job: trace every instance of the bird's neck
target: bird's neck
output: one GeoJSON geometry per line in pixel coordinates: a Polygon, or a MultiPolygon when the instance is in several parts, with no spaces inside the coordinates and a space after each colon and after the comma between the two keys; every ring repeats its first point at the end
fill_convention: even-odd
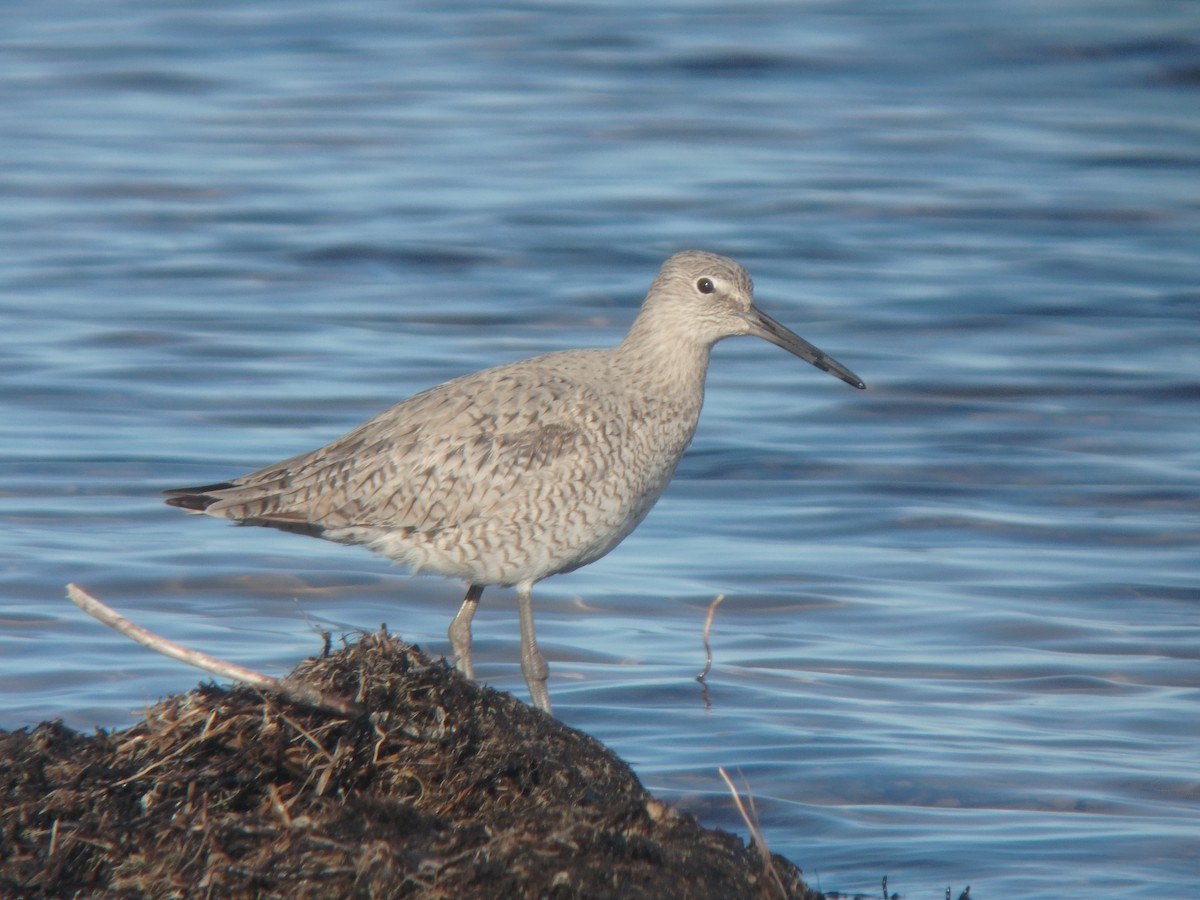
{"type": "Polygon", "coordinates": [[[711,345],[694,341],[689,336],[656,323],[653,316],[643,310],[620,345],[614,349],[619,369],[630,381],[629,387],[654,405],[662,405],[675,410],[674,414],[693,423],[698,416],[703,401],[704,385],[711,345]]]}

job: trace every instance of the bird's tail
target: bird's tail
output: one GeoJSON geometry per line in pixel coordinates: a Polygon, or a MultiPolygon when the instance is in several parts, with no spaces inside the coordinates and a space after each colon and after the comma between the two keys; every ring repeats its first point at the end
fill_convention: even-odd
{"type": "Polygon", "coordinates": [[[221,482],[202,486],[170,489],[163,492],[165,496],[165,503],[171,506],[197,512],[204,512],[212,505],[220,500],[220,492],[229,490],[237,486],[231,482],[221,482]]]}

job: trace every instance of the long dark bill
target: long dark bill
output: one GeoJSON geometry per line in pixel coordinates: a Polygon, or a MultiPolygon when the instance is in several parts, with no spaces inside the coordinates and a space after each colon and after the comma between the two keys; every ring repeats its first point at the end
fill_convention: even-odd
{"type": "Polygon", "coordinates": [[[865,389],[865,383],[849,369],[766,314],[753,307],[744,316],[749,327],[748,334],[762,338],[788,351],[801,359],[859,389],[865,389]]]}

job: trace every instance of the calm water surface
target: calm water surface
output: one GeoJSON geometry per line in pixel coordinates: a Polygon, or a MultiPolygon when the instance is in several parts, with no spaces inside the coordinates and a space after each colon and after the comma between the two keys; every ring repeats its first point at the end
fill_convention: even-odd
{"type": "MultiPolygon", "coordinates": [[[[740,770],[754,795],[766,839],[825,890],[877,892],[880,877],[911,899],[972,887],[971,897],[1193,897],[1200,871],[1200,12],[1194,2],[899,2],[877,10],[857,4],[440,4],[14,3],[0,31],[0,324],[0,726],[13,729],[56,716],[81,729],[128,725],[141,705],[196,684],[197,673],[140,650],[70,607],[62,586],[75,580],[138,621],[177,640],[277,674],[320,646],[315,632],[388,626],[438,655],[463,590],[455,582],[410,578],[360,550],[182,516],[159,502],[162,487],[217,480],[321,444],[410,393],[457,374],[547,350],[616,343],[664,256],[694,245],[738,257],[755,275],[760,305],[864,376],[871,389],[859,393],[758,341],[728,341],[715,350],[700,432],[666,496],[637,533],[603,562],[540,586],[538,622],[558,715],[612,745],[656,792],[709,823],[746,833],[715,769],[740,770]],[[708,707],[697,683],[705,608],[718,593],[708,707]]],[[[477,667],[483,681],[523,696],[513,593],[491,590],[476,621],[477,667]]]]}

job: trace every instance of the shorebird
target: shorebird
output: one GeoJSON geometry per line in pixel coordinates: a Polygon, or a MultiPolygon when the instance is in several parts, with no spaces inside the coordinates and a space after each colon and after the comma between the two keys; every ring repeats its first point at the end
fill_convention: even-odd
{"type": "Polygon", "coordinates": [[[720,340],[743,334],[762,338],[859,389],[866,387],[857,375],[755,307],[751,278],[737,262],[711,253],[690,250],[670,257],[656,276],[627,335],[617,347],[551,353],[462,376],[412,396],[323,447],[224,482],[165,491],[167,504],[249,525],[265,526],[365,547],[411,569],[464,579],[470,587],[448,631],[457,669],[471,678],[471,623],[485,586],[517,586],[522,669],[533,703],[549,713],[548,668],[535,640],[531,593],[534,584],[551,575],[573,571],[606,555],[634,530],[662,494],[697,427],[711,347],[720,340]]]}

